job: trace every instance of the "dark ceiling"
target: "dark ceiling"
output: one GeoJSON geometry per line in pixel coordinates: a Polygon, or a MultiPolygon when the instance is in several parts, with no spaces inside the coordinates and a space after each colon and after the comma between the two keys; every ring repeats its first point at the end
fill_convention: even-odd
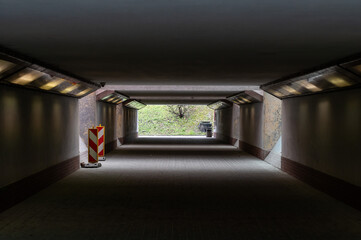
{"type": "Polygon", "coordinates": [[[1,45],[96,82],[105,81],[109,84],[126,85],[259,85],[314,66],[359,52],[361,48],[361,0],[355,0],[237,0],[180,0],[176,1],[162,0],[72,0],[50,1],[42,0],[10,1],[0,0],[0,41],[1,45]]]}

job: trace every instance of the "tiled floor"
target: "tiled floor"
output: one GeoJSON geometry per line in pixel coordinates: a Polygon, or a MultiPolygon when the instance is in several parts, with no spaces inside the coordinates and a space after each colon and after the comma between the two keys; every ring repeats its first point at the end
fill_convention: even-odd
{"type": "Polygon", "coordinates": [[[0,239],[38,239],[167,239],[193,240],[208,239],[263,239],[294,239],[305,240],[314,239],[361,240],[361,212],[354,209],[298,181],[268,164],[247,154],[239,152],[231,146],[221,145],[153,145],[145,143],[141,145],[126,145],[108,155],[103,167],[98,169],[82,169],[12,208],[0,214],[0,239]]]}

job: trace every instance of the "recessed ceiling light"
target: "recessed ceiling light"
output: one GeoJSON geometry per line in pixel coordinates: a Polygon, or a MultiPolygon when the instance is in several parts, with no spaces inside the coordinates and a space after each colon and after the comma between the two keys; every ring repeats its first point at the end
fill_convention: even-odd
{"type": "Polygon", "coordinates": [[[39,71],[33,70],[24,70],[17,75],[18,77],[10,81],[11,83],[21,85],[26,85],[30,83],[44,75],[45,74],[39,71]]]}
{"type": "Polygon", "coordinates": [[[76,89],[81,85],[79,84],[73,84],[73,85],[68,87],[61,91],[60,92],[64,94],[70,93],[72,91],[76,89]]]}
{"type": "Polygon", "coordinates": [[[292,94],[296,94],[296,95],[300,94],[300,92],[287,85],[284,85],[283,87],[282,85],[282,89],[292,94]]]}
{"type": "Polygon", "coordinates": [[[311,83],[306,80],[301,80],[294,83],[297,84],[298,84],[303,87],[313,92],[323,91],[322,90],[322,89],[311,83]]]}
{"type": "Polygon", "coordinates": [[[41,86],[40,88],[44,90],[50,90],[54,88],[67,80],[61,78],[57,78],[55,79],[54,80],[47,83],[41,86]]]}
{"type": "Polygon", "coordinates": [[[14,67],[15,65],[16,67],[16,64],[3,60],[0,59],[0,73],[2,73],[14,67]]]}
{"type": "Polygon", "coordinates": [[[345,87],[350,86],[353,84],[344,79],[336,76],[331,76],[325,79],[329,80],[328,81],[338,87],[345,87]]]}
{"type": "Polygon", "coordinates": [[[77,97],[80,97],[86,94],[92,90],[91,88],[88,88],[76,94],[77,97]]]}

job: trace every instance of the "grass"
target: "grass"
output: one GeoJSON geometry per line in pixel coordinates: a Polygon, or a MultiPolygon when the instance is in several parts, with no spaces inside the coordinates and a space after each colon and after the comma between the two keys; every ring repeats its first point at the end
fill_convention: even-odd
{"type": "Polygon", "coordinates": [[[204,136],[207,134],[199,131],[198,126],[201,121],[208,121],[213,122],[214,111],[206,106],[204,105],[190,105],[191,110],[189,112],[184,118],[180,118],[173,114],[168,111],[167,105],[148,105],[148,106],[138,111],[138,117],[139,135],[144,136],[204,136]]]}

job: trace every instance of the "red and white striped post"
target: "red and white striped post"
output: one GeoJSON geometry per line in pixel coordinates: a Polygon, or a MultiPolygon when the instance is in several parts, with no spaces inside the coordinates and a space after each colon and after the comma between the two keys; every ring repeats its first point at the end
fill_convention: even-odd
{"type": "Polygon", "coordinates": [[[93,127],[93,128],[88,129],[88,163],[84,163],[84,162],[81,163],[81,167],[88,168],[97,168],[102,166],[100,165],[102,164],[98,163],[98,129],[93,127]]]}
{"type": "Polygon", "coordinates": [[[97,128],[91,128],[93,129],[88,129],[88,162],[91,163],[97,163],[98,161],[98,154],[97,156],[98,150],[98,132],[97,128]]]}
{"type": "Polygon", "coordinates": [[[100,125],[96,127],[98,131],[98,160],[100,161],[104,161],[106,160],[105,155],[105,126],[101,126],[101,124],[98,124],[100,125]]]}

